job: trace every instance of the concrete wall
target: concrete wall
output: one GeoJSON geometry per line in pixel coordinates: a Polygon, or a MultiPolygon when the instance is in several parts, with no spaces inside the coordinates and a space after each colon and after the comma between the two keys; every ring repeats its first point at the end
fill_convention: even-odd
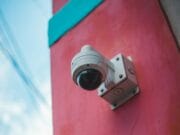
{"type": "MultiPolygon", "coordinates": [[[[51,47],[51,64],[52,86],[53,110],[54,135],[180,135],[180,75],[180,55],[176,47],[175,42],[157,0],[106,0],[85,19],[51,47]],[[118,53],[122,53],[126,56],[130,55],[133,58],[141,91],[141,93],[133,99],[115,111],[111,111],[108,104],[104,100],[97,96],[96,91],[90,92],[85,91],[75,85],[71,78],[70,69],[70,63],[72,58],[80,49],[85,44],[90,44],[109,59],[118,53]]],[[[54,13],[67,1],[65,0],[54,0],[54,13]]]]}

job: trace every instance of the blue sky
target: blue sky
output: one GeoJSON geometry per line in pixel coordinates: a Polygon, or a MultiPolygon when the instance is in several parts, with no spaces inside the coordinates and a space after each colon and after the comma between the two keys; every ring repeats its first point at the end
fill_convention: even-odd
{"type": "Polygon", "coordinates": [[[51,16],[51,0],[25,0],[27,1],[19,0],[7,0],[1,1],[0,8],[0,135],[52,135],[51,101],[50,80],[50,63],[49,50],[47,42],[48,38],[47,35],[48,21],[51,16]]]}

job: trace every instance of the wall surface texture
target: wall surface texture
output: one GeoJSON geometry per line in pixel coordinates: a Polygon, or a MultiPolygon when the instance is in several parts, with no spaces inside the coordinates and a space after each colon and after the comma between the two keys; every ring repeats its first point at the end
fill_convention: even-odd
{"type": "MultiPolygon", "coordinates": [[[[180,135],[180,53],[179,53],[174,40],[163,13],[157,0],[106,0],[90,14],[79,24],[71,30],[59,40],[50,48],[51,52],[51,67],[52,87],[53,111],[54,135],[180,135]],[[85,44],[90,44],[96,49],[109,59],[119,53],[132,57],[136,70],[141,93],[120,108],[115,111],[111,111],[107,102],[97,96],[97,91],[89,92],[85,91],[75,85],[71,78],[70,67],[71,59],[80,49],[85,44]]],[[[54,0],[54,13],[62,7],[67,0],[54,0]]]]}

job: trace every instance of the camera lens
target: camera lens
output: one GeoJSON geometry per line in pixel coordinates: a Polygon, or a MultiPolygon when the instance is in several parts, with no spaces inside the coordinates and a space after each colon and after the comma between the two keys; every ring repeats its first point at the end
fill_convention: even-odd
{"type": "Polygon", "coordinates": [[[87,90],[93,90],[97,88],[98,88],[98,87],[101,83],[102,79],[102,75],[98,70],[94,69],[87,69],[79,73],[78,78],[77,76],[77,81],[78,85],[87,90]]]}

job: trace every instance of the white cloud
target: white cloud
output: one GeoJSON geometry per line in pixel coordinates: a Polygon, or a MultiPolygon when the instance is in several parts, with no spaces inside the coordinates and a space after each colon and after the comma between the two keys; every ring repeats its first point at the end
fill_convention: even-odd
{"type": "MultiPolygon", "coordinates": [[[[7,22],[8,22],[10,28],[20,46],[19,46],[23,53],[28,66],[34,76],[34,80],[39,80],[41,74],[45,77],[38,83],[38,87],[47,100],[48,104],[31,102],[35,106],[39,105],[39,110],[32,105],[31,108],[28,103],[30,95],[28,99],[28,93],[26,97],[21,99],[21,97],[26,93],[22,91],[27,88],[23,86],[23,84],[18,77],[13,68],[11,64],[1,50],[0,51],[0,104],[0,135],[52,135],[52,128],[51,105],[51,100],[50,83],[49,76],[45,74],[50,71],[47,67],[49,63],[43,62],[43,60],[48,61],[48,53],[49,49],[43,45],[47,44],[46,29],[48,19],[39,14],[40,10],[36,10],[32,1],[26,1],[19,4],[16,2],[8,2],[1,4],[0,8],[2,9],[7,22]],[[38,18],[34,20],[29,16],[29,20],[24,20],[22,19],[28,15],[26,14],[32,15],[32,18],[38,18]],[[40,66],[45,67],[40,73],[37,70],[40,66]],[[37,29],[31,29],[35,26],[42,26],[37,29]],[[41,51],[41,55],[43,59],[39,59],[41,58],[39,54],[40,49],[41,51]],[[16,16],[14,16],[14,9],[16,9],[16,16]],[[36,15],[31,12],[32,10],[37,13],[36,15]],[[22,14],[21,10],[26,12],[22,14]],[[25,33],[23,29],[27,29],[25,33]],[[34,51],[28,51],[32,49],[34,51]],[[32,110],[36,108],[36,111],[32,110]]],[[[50,4],[46,2],[42,1],[46,7],[45,7],[50,14],[50,4]]],[[[3,39],[0,34],[0,43],[3,39]]]]}
{"type": "MultiPolygon", "coordinates": [[[[45,103],[40,103],[39,110],[38,110],[34,113],[27,114],[26,112],[28,107],[25,100],[23,103],[22,101],[10,100],[7,98],[9,97],[2,94],[0,96],[1,100],[0,105],[0,120],[3,124],[4,126],[8,125],[11,128],[6,135],[52,135],[52,116],[51,111],[50,86],[50,81],[47,79],[38,85],[48,102],[48,105],[43,104],[45,103]]],[[[1,64],[0,67],[1,68],[0,73],[0,84],[4,81],[8,82],[7,81],[7,79],[9,75],[9,71],[10,67],[9,67],[8,63],[4,64],[1,64]]],[[[7,128],[3,128],[4,131],[7,128]]],[[[34,108],[30,108],[28,109],[32,109],[34,108]]],[[[8,83],[5,84],[8,85],[8,83]]]]}
{"type": "Polygon", "coordinates": [[[50,114],[48,110],[47,111],[47,107],[44,111],[44,109],[42,110],[41,111],[42,116],[36,115],[31,118],[31,123],[34,123],[30,126],[29,126],[25,129],[26,133],[26,135],[51,135],[52,133],[52,127],[50,114]]]}
{"type": "Polygon", "coordinates": [[[40,105],[40,108],[39,113],[27,114],[24,111],[24,107],[23,103],[15,103],[10,102],[6,103],[0,103],[0,120],[5,124],[3,125],[8,125],[11,127],[11,131],[8,132],[10,132],[8,135],[48,135],[52,135],[52,124],[51,109],[43,104],[40,105]],[[20,121],[23,121],[21,122],[25,125],[22,126],[20,121]],[[17,120],[18,118],[18,122],[17,120]],[[25,133],[27,134],[24,134],[25,133]]]}
{"type": "Polygon", "coordinates": [[[27,118],[26,119],[26,123],[27,123],[25,127],[22,131],[22,135],[25,131],[26,135],[52,135],[52,128],[53,130],[52,126],[52,122],[51,107],[47,107],[46,105],[42,104],[41,104],[39,109],[39,113],[36,113],[27,118]]]}
{"type": "Polygon", "coordinates": [[[38,85],[41,91],[47,100],[48,101],[48,105],[46,105],[42,103],[40,104],[39,109],[39,113],[34,114],[30,119],[32,124],[25,129],[24,130],[26,131],[26,135],[52,135],[52,117],[51,102],[51,98],[50,85],[50,81],[47,79],[43,81],[42,80],[39,84],[38,82],[38,85]]]}
{"type": "MultiPolygon", "coordinates": [[[[8,131],[7,135],[52,135],[52,124],[51,103],[51,98],[50,85],[50,81],[47,77],[47,79],[41,80],[38,84],[39,89],[40,87],[41,92],[48,102],[48,105],[43,104],[45,103],[40,103],[39,110],[36,111],[36,113],[32,113],[28,114],[26,112],[28,107],[25,100],[24,102],[17,100],[9,100],[8,96],[1,93],[0,96],[1,100],[0,105],[0,121],[4,124],[1,126],[7,126],[7,125],[12,129],[8,131]]],[[[10,76],[12,76],[10,70],[11,72],[12,68],[10,64],[3,55],[3,54],[0,53],[0,60],[1,58],[0,67],[0,80],[1,86],[4,90],[1,91],[7,91],[5,86],[10,84],[8,82],[10,76]]],[[[4,128],[0,130],[6,130],[6,128],[4,128]]],[[[33,108],[28,108],[31,109],[33,108]]]]}
{"type": "Polygon", "coordinates": [[[1,101],[0,106],[0,112],[5,112],[10,113],[14,115],[18,115],[22,113],[24,109],[25,108],[23,103],[19,103],[7,102],[8,101],[4,102],[1,101]]]}

